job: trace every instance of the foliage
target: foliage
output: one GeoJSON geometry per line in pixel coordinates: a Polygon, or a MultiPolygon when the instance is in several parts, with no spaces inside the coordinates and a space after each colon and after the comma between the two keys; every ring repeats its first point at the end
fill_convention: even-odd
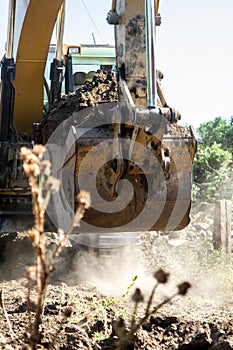
{"type": "Polygon", "coordinates": [[[199,138],[206,146],[210,146],[216,143],[220,145],[222,149],[231,152],[233,155],[233,117],[232,115],[229,121],[220,117],[215,118],[213,121],[209,121],[205,123],[201,124],[197,131],[199,138]]]}
{"type": "Polygon", "coordinates": [[[140,288],[136,288],[134,293],[132,296],[132,300],[134,303],[134,307],[131,315],[131,319],[129,329],[127,326],[124,319],[119,318],[115,321],[113,325],[113,329],[118,338],[118,343],[117,350],[126,350],[133,349],[134,340],[134,336],[143,323],[146,322],[149,317],[154,314],[159,310],[166,304],[171,302],[175,297],[180,296],[185,296],[192,285],[188,282],[184,282],[177,285],[177,291],[169,297],[165,297],[161,302],[153,306],[153,299],[156,291],[159,284],[167,284],[170,274],[166,272],[162,269],[160,269],[155,272],[153,276],[156,281],[153,287],[146,305],[143,316],[140,318],[138,318],[138,309],[139,303],[144,302],[144,297],[141,292],[140,288]]]}
{"type": "Polygon", "coordinates": [[[126,298],[129,294],[131,289],[134,285],[138,277],[138,275],[135,275],[132,280],[132,281],[128,287],[127,288],[126,292],[124,294],[123,292],[122,299],[126,298]]]}
{"type": "Polygon", "coordinates": [[[193,167],[193,180],[194,184],[193,189],[193,198],[194,202],[201,201],[206,201],[211,202],[220,199],[231,199],[233,191],[232,180],[233,179],[232,172],[233,142],[233,118],[232,116],[229,122],[219,117],[214,120],[200,125],[200,126],[197,130],[199,140],[199,145],[193,167]]]}

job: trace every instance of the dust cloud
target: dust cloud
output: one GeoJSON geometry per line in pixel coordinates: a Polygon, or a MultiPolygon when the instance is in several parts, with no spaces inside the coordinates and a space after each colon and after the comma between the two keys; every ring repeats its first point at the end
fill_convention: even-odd
{"type": "MultiPolygon", "coordinates": [[[[82,245],[76,242],[69,247],[64,248],[56,263],[55,270],[50,283],[59,283],[63,282],[69,285],[77,285],[86,283],[88,288],[93,288],[108,296],[122,296],[130,285],[129,295],[133,294],[134,288],[139,287],[145,297],[149,295],[154,285],[153,273],[160,268],[170,273],[169,281],[165,286],[161,286],[158,291],[162,297],[173,294],[178,284],[184,281],[190,282],[192,286],[189,295],[192,300],[200,304],[209,304],[221,305],[233,302],[233,281],[232,256],[214,250],[211,240],[203,239],[183,237],[181,232],[176,234],[181,239],[175,239],[179,244],[174,244],[173,236],[151,232],[135,237],[122,245],[108,246],[101,249],[95,246],[82,245]]],[[[32,264],[34,255],[26,234],[15,233],[2,235],[0,240],[1,256],[1,280],[9,280],[13,278],[20,278],[25,276],[25,268],[28,264],[32,264]]],[[[52,234],[49,240],[53,241],[52,234]]]]}
{"type": "Polygon", "coordinates": [[[125,293],[130,285],[130,294],[133,292],[135,287],[139,287],[145,296],[148,296],[154,285],[153,273],[160,268],[170,273],[169,281],[166,286],[161,286],[158,291],[163,296],[168,296],[175,292],[177,284],[188,280],[192,285],[189,295],[195,302],[204,304],[207,303],[221,304],[232,302],[232,290],[233,286],[232,265],[232,261],[230,257],[219,252],[214,251],[211,242],[207,240],[190,239],[180,240],[180,245],[176,246],[172,245],[168,235],[164,235],[160,236],[156,234],[156,237],[151,245],[145,244],[143,235],[136,241],[124,246],[111,249],[86,249],[86,251],[81,250],[73,257],[71,282],[74,283],[78,281],[82,283],[88,283],[99,291],[105,295],[120,296],[125,293]]]}
{"type": "Polygon", "coordinates": [[[90,247],[81,247],[85,249],[80,249],[74,257],[72,267],[73,271],[72,278],[82,283],[88,283],[106,295],[116,296],[120,296],[125,293],[130,284],[133,283],[133,280],[137,280],[139,276],[144,274],[143,267],[142,258],[138,241],[135,241],[122,246],[109,247],[105,249],[101,249],[90,247]]]}

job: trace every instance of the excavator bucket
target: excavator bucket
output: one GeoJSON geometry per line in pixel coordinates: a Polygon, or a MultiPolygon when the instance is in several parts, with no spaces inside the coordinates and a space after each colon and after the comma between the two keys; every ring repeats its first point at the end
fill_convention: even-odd
{"type": "Polygon", "coordinates": [[[130,111],[125,103],[105,103],[75,113],[58,127],[49,139],[47,146],[50,151],[56,175],[62,181],[62,191],[56,198],[50,208],[49,215],[56,226],[64,228],[68,226],[78,204],[74,200],[80,189],[90,192],[92,204],[86,214],[78,231],[99,233],[106,232],[122,232],[154,230],[161,231],[182,230],[189,222],[189,215],[191,199],[191,184],[192,166],[196,145],[196,141],[191,127],[183,127],[175,123],[171,123],[162,115],[157,113],[152,109],[130,111]]]}

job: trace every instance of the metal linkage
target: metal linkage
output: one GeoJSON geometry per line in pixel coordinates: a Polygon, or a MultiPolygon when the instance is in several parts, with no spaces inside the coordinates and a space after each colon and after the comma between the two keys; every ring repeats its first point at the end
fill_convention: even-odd
{"type": "Polygon", "coordinates": [[[118,25],[119,23],[119,16],[116,11],[116,6],[117,0],[113,0],[112,3],[112,7],[110,11],[108,12],[106,20],[107,20],[108,24],[114,25],[118,25]]]}
{"type": "Polygon", "coordinates": [[[57,101],[61,93],[61,90],[63,78],[63,71],[64,69],[63,60],[59,60],[55,58],[51,64],[50,71],[50,78],[51,82],[50,95],[49,106],[50,106],[56,101],[57,101]]]}
{"type": "Polygon", "coordinates": [[[8,155],[9,144],[14,131],[13,122],[13,118],[14,102],[15,92],[13,82],[15,79],[15,65],[13,55],[14,30],[15,16],[15,11],[16,1],[12,0],[9,3],[8,31],[7,36],[7,42],[6,53],[1,62],[1,77],[0,120],[0,183],[1,187],[6,181],[8,155]]]}
{"type": "Polygon", "coordinates": [[[63,77],[64,65],[63,58],[62,60],[63,52],[63,35],[64,31],[65,11],[65,1],[64,1],[61,7],[58,15],[57,24],[57,30],[56,51],[56,56],[51,64],[50,72],[51,88],[50,96],[50,100],[49,102],[50,106],[56,101],[57,101],[61,93],[63,77]]]}
{"type": "Polygon", "coordinates": [[[154,0],[145,0],[145,20],[146,42],[146,58],[147,80],[147,97],[148,107],[152,107],[157,108],[157,97],[156,74],[156,59],[155,55],[156,35],[156,31],[155,8],[155,4],[154,0]]]}

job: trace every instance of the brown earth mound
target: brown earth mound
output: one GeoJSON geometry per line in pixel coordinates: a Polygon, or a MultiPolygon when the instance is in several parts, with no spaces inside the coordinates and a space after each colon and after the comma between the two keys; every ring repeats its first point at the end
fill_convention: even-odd
{"type": "Polygon", "coordinates": [[[94,106],[99,103],[114,102],[118,100],[118,88],[115,73],[114,71],[110,71],[106,72],[104,71],[98,70],[94,76],[92,82],[86,82],[85,85],[80,88],[73,93],[67,95],[63,95],[52,107],[48,114],[44,116],[40,126],[43,137],[43,143],[46,143],[49,137],[59,124],[70,116],[74,113],[88,107],[94,106]]]}

